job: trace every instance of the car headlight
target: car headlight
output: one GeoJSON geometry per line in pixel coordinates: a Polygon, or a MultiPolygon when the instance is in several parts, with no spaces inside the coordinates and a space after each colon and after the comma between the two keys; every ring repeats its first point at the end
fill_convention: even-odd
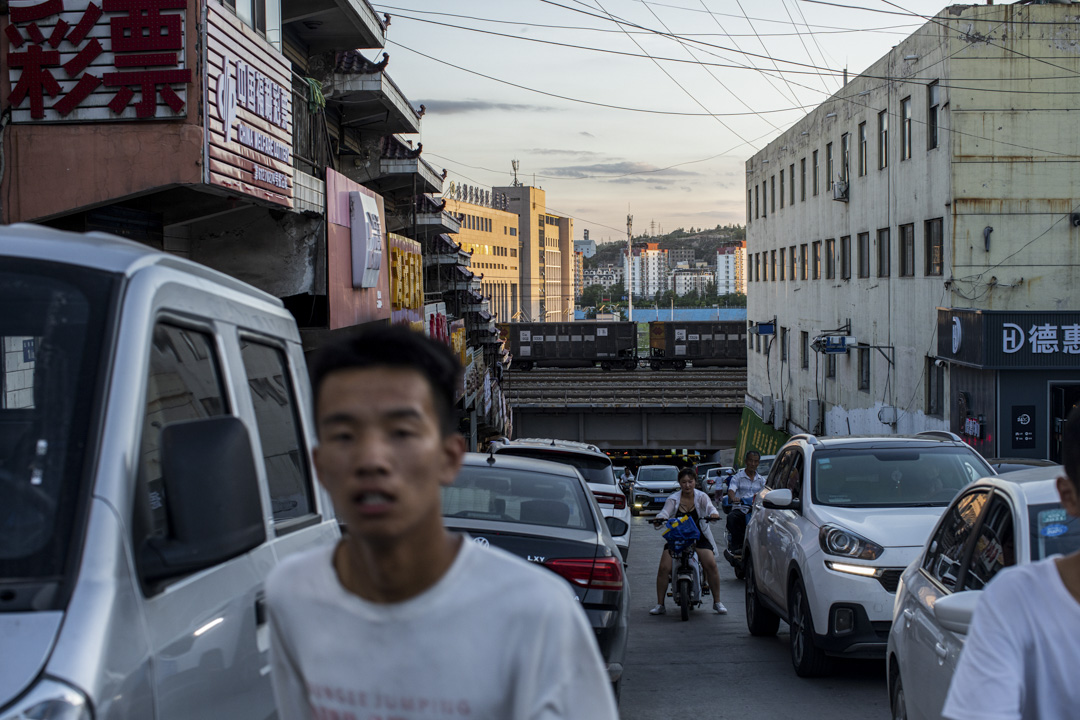
{"type": "Polygon", "coordinates": [[[876,560],[884,551],[883,547],[867,539],[840,526],[827,524],[821,527],[819,533],[819,542],[823,552],[830,555],[868,560],[876,560]]]}
{"type": "Polygon", "coordinates": [[[67,685],[54,680],[44,679],[39,682],[19,701],[0,714],[0,720],[93,720],[93,715],[88,700],[82,693],[67,685]]]}

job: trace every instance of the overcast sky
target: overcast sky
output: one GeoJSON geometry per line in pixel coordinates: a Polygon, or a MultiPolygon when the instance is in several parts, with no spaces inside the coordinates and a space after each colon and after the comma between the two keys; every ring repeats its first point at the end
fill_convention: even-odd
{"type": "Polygon", "coordinates": [[[425,159],[438,169],[446,168],[452,181],[488,188],[512,182],[511,160],[520,161],[519,181],[544,188],[550,211],[575,218],[575,239],[581,239],[586,228],[594,240],[625,240],[627,212],[634,216],[634,235],[649,231],[655,221],[656,232],[744,222],[745,160],[840,87],[843,68],[855,76],[944,6],[927,0],[835,0],[852,8],[795,0],[392,0],[372,5],[393,17],[387,33],[388,73],[414,105],[426,104],[421,138],[425,159]]]}

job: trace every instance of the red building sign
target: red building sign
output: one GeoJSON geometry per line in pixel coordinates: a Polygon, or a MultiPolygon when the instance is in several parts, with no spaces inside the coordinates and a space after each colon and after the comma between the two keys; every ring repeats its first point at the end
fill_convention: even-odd
{"type": "Polygon", "coordinates": [[[13,111],[12,122],[77,122],[126,119],[166,119],[186,116],[187,90],[193,78],[185,54],[187,0],[100,0],[101,5],[83,0],[9,0],[9,23],[5,30],[8,48],[6,58],[11,89],[8,99],[13,111]]]}

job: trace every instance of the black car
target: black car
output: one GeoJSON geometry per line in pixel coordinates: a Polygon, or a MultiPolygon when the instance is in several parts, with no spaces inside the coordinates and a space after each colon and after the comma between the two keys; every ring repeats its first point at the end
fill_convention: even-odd
{"type": "Polygon", "coordinates": [[[1032,467],[1049,467],[1058,464],[1049,460],[1030,458],[990,458],[985,461],[999,474],[1029,469],[1032,467]]]}
{"type": "MultiPolygon", "coordinates": [[[[629,587],[624,575],[622,556],[608,526],[625,522],[613,516],[605,519],[591,491],[579,472],[571,466],[555,462],[495,454],[467,453],[461,472],[452,485],[442,489],[443,522],[449,530],[468,533],[475,543],[495,546],[555,572],[569,583],[588,616],[618,698],[627,640],[629,587]]],[[[625,527],[615,527],[615,532],[625,532],[625,527]]]]}

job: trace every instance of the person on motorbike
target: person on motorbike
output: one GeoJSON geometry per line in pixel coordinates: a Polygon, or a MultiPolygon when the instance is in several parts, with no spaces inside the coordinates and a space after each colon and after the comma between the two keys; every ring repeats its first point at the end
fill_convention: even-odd
{"type": "Polygon", "coordinates": [[[629,467],[624,467],[618,481],[621,489],[623,489],[624,493],[628,493],[633,486],[634,476],[629,467]]]}
{"type": "Polygon", "coordinates": [[[731,555],[741,555],[745,533],[747,514],[734,508],[739,504],[751,505],[754,497],[764,487],[766,478],[756,473],[760,460],[760,454],[754,450],[748,450],[744,456],[744,467],[728,480],[728,497],[734,509],[727,517],[726,524],[730,538],[728,547],[725,551],[725,556],[731,562],[731,555]]]}
{"type": "MultiPolygon", "coordinates": [[[[668,497],[663,508],[651,521],[657,526],[669,518],[687,515],[694,520],[701,533],[695,544],[696,553],[713,593],[713,609],[718,614],[726,614],[727,610],[716,595],[720,581],[714,553],[715,544],[704,518],[719,519],[720,515],[706,493],[696,488],[696,474],[692,468],[685,468],[679,472],[678,481],[681,489],[668,497]]],[[[657,605],[648,612],[653,615],[661,615],[666,613],[665,602],[672,566],[672,558],[666,547],[662,552],[656,580],[657,605]]]]}

